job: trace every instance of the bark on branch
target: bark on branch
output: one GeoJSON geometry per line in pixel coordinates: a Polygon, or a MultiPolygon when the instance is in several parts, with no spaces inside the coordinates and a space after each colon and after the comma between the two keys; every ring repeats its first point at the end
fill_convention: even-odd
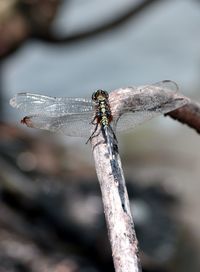
{"type": "Polygon", "coordinates": [[[199,133],[200,133],[200,104],[192,101],[191,102],[182,107],[172,111],[164,115],[169,116],[171,116],[170,117],[184,124],[185,124],[194,129],[199,133]]]}
{"type": "Polygon", "coordinates": [[[134,224],[132,219],[127,191],[126,189],[124,176],[119,155],[117,155],[115,162],[115,167],[113,168],[110,162],[110,159],[108,154],[108,150],[103,137],[101,133],[97,136],[92,139],[93,154],[98,178],[100,185],[101,190],[105,216],[108,230],[109,238],[111,244],[113,260],[116,272],[136,272],[140,271],[140,263],[138,253],[138,244],[134,228],[134,224]]]}

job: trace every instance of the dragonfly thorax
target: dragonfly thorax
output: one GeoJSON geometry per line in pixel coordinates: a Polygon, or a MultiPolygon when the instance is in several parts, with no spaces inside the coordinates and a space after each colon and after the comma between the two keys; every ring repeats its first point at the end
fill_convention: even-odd
{"type": "Polygon", "coordinates": [[[112,119],[109,102],[108,99],[109,96],[107,92],[103,90],[98,90],[92,94],[92,99],[95,103],[96,112],[95,117],[97,121],[97,123],[100,123],[103,127],[108,126],[112,119]]]}

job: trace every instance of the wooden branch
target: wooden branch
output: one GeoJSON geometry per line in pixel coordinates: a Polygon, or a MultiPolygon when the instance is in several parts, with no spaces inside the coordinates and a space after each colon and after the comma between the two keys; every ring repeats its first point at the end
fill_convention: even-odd
{"type": "Polygon", "coordinates": [[[192,101],[192,102],[189,103],[182,107],[165,114],[165,116],[169,116],[174,119],[184,124],[185,124],[194,129],[199,133],[200,133],[200,104],[192,101]]]}
{"type": "Polygon", "coordinates": [[[126,189],[124,176],[119,155],[117,155],[114,164],[114,168],[111,163],[109,158],[107,146],[103,137],[101,133],[92,139],[93,154],[95,162],[97,174],[101,189],[104,208],[105,216],[107,224],[108,232],[112,250],[112,253],[115,269],[116,272],[136,272],[140,271],[140,265],[138,253],[138,244],[134,228],[134,224],[132,219],[127,191],[126,189]]]}

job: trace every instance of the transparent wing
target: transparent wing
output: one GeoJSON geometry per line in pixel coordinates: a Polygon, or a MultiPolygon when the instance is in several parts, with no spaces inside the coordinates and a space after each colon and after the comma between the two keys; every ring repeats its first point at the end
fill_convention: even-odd
{"type": "Polygon", "coordinates": [[[148,101],[145,95],[145,92],[150,93],[155,91],[160,92],[170,92],[177,93],[179,89],[177,84],[175,82],[168,80],[164,80],[150,85],[142,86],[135,88],[133,88],[133,92],[137,93],[138,95],[138,91],[140,92],[139,97],[140,95],[140,105],[137,106],[135,110],[133,109],[129,112],[124,113],[118,120],[114,120],[114,127],[117,132],[120,132],[132,129],[136,127],[138,125],[159,115],[162,113],[164,113],[160,107],[159,103],[157,103],[156,99],[153,101],[150,96],[148,101]],[[144,97],[144,105],[143,102],[142,97],[144,97]],[[147,101],[150,103],[146,103],[147,101]]]}
{"type": "Polygon", "coordinates": [[[155,91],[155,88],[158,89],[171,92],[177,93],[179,91],[179,87],[178,86],[174,81],[168,80],[164,80],[153,84],[140,87],[137,88],[139,89],[143,89],[143,90],[147,88],[150,89],[154,89],[155,91]]]}
{"type": "Polygon", "coordinates": [[[117,122],[114,127],[117,132],[121,132],[130,130],[134,128],[138,125],[155,117],[159,115],[158,114],[157,112],[139,111],[141,112],[135,112],[125,113],[121,116],[117,122]]]}
{"type": "Polygon", "coordinates": [[[81,113],[93,111],[93,105],[91,100],[83,98],[78,98],[52,97],[43,95],[27,93],[18,93],[17,95],[13,97],[10,101],[10,105],[25,112],[27,114],[36,115],[41,113],[46,115],[47,116],[55,117],[62,116],[72,113],[81,113]]]}
{"type": "Polygon", "coordinates": [[[66,135],[70,136],[85,137],[89,137],[91,134],[91,121],[93,116],[93,112],[83,112],[85,113],[77,114],[70,114],[58,117],[42,115],[38,115],[28,116],[23,119],[22,122],[23,123],[30,127],[47,130],[55,132],[60,132],[65,134],[66,135]]]}

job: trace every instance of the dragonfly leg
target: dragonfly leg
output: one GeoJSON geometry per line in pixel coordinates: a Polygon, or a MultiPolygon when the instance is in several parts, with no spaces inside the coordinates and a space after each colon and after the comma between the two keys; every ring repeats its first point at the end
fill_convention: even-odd
{"type": "MultiPolygon", "coordinates": [[[[98,127],[98,123],[96,123],[96,126],[94,130],[89,138],[86,142],[86,144],[93,138],[95,133],[96,133],[98,127]]],[[[94,121],[95,120],[91,121],[94,122],[94,121]]],[[[93,123],[92,122],[92,124],[93,124],[93,123]]]]}
{"type": "MultiPolygon", "coordinates": [[[[97,119],[97,111],[94,117],[91,122],[92,125],[93,123],[93,125],[97,123],[93,122],[97,119]]],[[[97,122],[98,122],[98,121],[97,120],[97,122]]]]}

